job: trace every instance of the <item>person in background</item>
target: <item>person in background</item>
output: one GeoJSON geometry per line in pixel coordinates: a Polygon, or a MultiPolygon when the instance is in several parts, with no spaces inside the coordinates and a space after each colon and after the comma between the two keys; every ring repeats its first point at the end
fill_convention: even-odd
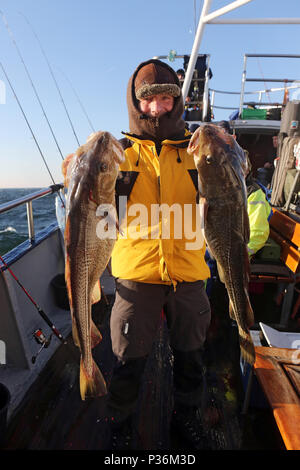
{"type": "Polygon", "coordinates": [[[249,257],[253,257],[265,244],[269,237],[270,230],[269,225],[269,220],[272,213],[272,208],[267,200],[265,192],[252,175],[251,170],[251,162],[245,150],[247,158],[248,168],[246,176],[247,200],[247,210],[249,219],[250,231],[250,238],[247,246],[249,257]]]}
{"type": "Polygon", "coordinates": [[[218,123],[218,126],[222,128],[225,133],[232,134],[231,128],[229,122],[225,120],[223,120],[218,123]]]}
{"type": "MultiPolygon", "coordinates": [[[[185,100],[185,104],[184,109],[183,116],[182,116],[185,121],[188,117],[189,112],[188,110],[189,104],[191,101],[191,99],[193,88],[191,83],[190,88],[188,94],[185,100]]],[[[185,71],[182,69],[178,69],[176,72],[178,78],[180,83],[180,86],[182,89],[184,81],[185,77],[185,71]]]]}
{"type": "Polygon", "coordinates": [[[190,123],[189,129],[191,133],[194,133],[200,126],[199,124],[193,123],[191,125],[190,123]]]}
{"type": "Polygon", "coordinates": [[[176,72],[178,78],[180,82],[181,88],[185,77],[185,71],[182,69],[178,69],[176,72]]]}
{"type": "Polygon", "coordinates": [[[272,179],[277,161],[278,159],[277,153],[278,143],[278,135],[274,135],[273,137],[272,135],[272,140],[273,148],[275,149],[274,154],[269,156],[268,161],[266,161],[262,168],[257,168],[257,179],[264,187],[269,189],[270,188],[272,183],[272,179]]]}

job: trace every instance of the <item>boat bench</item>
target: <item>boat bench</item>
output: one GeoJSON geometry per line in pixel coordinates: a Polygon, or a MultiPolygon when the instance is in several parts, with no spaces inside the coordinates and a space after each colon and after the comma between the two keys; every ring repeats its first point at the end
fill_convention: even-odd
{"type": "MultiPolygon", "coordinates": [[[[300,223],[288,216],[283,212],[273,207],[273,214],[270,220],[270,238],[276,242],[281,247],[280,256],[280,260],[276,261],[269,261],[257,260],[250,265],[250,282],[269,282],[283,285],[285,293],[282,306],[280,324],[287,325],[290,315],[295,291],[295,287],[300,278],[300,223]]],[[[298,300],[295,307],[298,306],[298,300]]],[[[297,312],[293,312],[294,316],[297,312]]]]}
{"type": "MultiPolygon", "coordinates": [[[[253,373],[255,375],[271,408],[279,431],[285,446],[289,450],[300,450],[300,350],[270,347],[255,346],[256,360],[249,377],[244,404],[244,413],[246,412],[249,404],[253,373]]],[[[294,287],[300,279],[300,223],[284,213],[283,211],[273,208],[273,214],[270,220],[270,237],[281,247],[280,258],[277,262],[257,262],[251,265],[250,282],[271,282],[285,285],[285,294],[282,307],[280,323],[286,326],[290,317],[295,316],[299,307],[299,297],[296,301],[292,315],[291,311],[294,293],[299,291],[294,287]]]]}
{"type": "MultiPolygon", "coordinates": [[[[254,372],[272,410],[275,421],[285,446],[287,450],[300,450],[300,350],[255,346],[256,359],[252,372],[254,372]]],[[[251,381],[250,379],[247,386],[251,388],[251,381]]]]}

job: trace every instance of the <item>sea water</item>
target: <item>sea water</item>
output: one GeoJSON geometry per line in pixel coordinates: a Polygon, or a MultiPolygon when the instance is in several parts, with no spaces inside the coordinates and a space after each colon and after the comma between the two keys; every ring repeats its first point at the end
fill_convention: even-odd
{"type": "MultiPolygon", "coordinates": [[[[24,204],[7,212],[0,214],[0,254],[1,256],[6,253],[19,244],[28,239],[28,229],[26,204],[24,204]]],[[[55,202],[56,194],[51,194],[37,200],[32,201],[34,224],[35,233],[45,228],[55,221],[56,223],[56,215],[55,202]]],[[[20,198],[26,195],[34,193],[43,188],[9,188],[5,189],[0,189],[0,205],[7,202],[20,198]]]]}

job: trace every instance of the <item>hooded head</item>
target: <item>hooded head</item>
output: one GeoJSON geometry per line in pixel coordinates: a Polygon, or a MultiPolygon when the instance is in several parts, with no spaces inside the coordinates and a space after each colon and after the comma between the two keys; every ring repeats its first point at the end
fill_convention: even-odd
{"type": "Polygon", "coordinates": [[[142,138],[152,140],[158,143],[166,139],[183,138],[185,129],[185,123],[182,117],[184,109],[179,79],[175,71],[165,63],[155,59],[152,59],[139,65],[129,81],[127,92],[127,103],[128,107],[130,132],[142,138]],[[165,94],[174,97],[174,104],[172,110],[159,117],[151,117],[143,113],[139,107],[139,100],[144,99],[157,94],[165,94]]]}

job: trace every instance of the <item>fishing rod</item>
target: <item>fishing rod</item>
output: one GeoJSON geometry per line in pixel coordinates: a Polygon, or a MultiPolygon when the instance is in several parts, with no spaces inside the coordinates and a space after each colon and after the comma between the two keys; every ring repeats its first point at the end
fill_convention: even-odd
{"type": "Polygon", "coordinates": [[[4,67],[2,63],[0,61],[0,65],[10,87],[17,102],[25,120],[34,140],[36,144],[40,154],[43,160],[47,170],[54,185],[55,184],[56,184],[54,180],[50,170],[48,166],[42,151],[40,147],[33,131],[27,118],[23,108],[18,98],[10,80],[4,67]]]}
{"type": "Polygon", "coordinates": [[[97,132],[96,131],[81,101],[74,87],[73,87],[71,82],[64,72],[60,71],[64,76],[65,78],[68,82],[73,91],[73,92],[77,99],[79,104],[80,105],[82,110],[85,115],[90,126],[93,132],[97,132]]]}
{"type": "Polygon", "coordinates": [[[19,12],[20,15],[22,15],[29,26],[38,43],[42,53],[45,59],[57,90],[61,99],[63,105],[67,116],[74,135],[77,142],[78,146],[80,146],[80,144],[76,133],[71,119],[64,100],[56,79],[49,61],[42,45],[41,42],[38,37],[37,34],[32,26],[29,21],[23,13],[19,12]]]}
{"type": "MultiPolygon", "coordinates": [[[[14,96],[20,109],[29,129],[38,149],[41,156],[48,172],[51,179],[54,185],[56,185],[55,181],[50,170],[48,166],[45,158],[38,142],[35,135],[29,122],[22,106],[18,98],[13,86],[3,65],[1,61],[0,62],[0,66],[5,76],[14,96]]],[[[58,196],[59,196],[62,203],[62,206],[65,207],[64,201],[63,200],[59,192],[58,191],[58,196]]]]}
{"type": "Polygon", "coordinates": [[[30,74],[24,60],[13,34],[9,26],[6,18],[1,9],[0,13],[2,17],[4,24],[13,43],[16,49],[20,59],[24,67],[26,73],[30,82],[36,97],[41,108],[43,113],[54,140],[63,161],[64,157],[61,150],[53,130],[46,113],[37,91],[30,74]]]}
{"type": "MultiPolygon", "coordinates": [[[[0,256],[1,261],[5,267],[9,272],[26,295],[37,310],[40,315],[52,330],[53,332],[57,337],[63,344],[67,344],[66,340],[58,330],[38,304],[36,303],[32,297],[21,283],[17,277],[9,267],[2,257],[0,256]]],[[[2,273],[2,268],[1,271],[2,273]]]]}

